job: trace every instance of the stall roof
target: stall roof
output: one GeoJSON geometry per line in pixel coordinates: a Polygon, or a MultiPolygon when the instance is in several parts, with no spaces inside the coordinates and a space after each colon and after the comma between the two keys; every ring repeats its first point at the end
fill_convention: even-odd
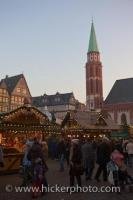
{"type": "Polygon", "coordinates": [[[62,127],[66,127],[65,126],[69,127],[78,126],[85,129],[104,129],[119,130],[120,127],[116,124],[115,124],[111,118],[106,116],[106,117],[102,114],[98,112],[92,111],[89,112],[85,111],[70,111],[69,113],[68,111],[62,123],[62,127]]]}
{"type": "Polygon", "coordinates": [[[6,113],[0,114],[0,129],[3,130],[17,130],[15,131],[24,130],[39,130],[41,131],[47,128],[50,130],[51,128],[54,129],[60,128],[61,127],[54,122],[50,122],[47,116],[39,110],[36,108],[28,105],[27,107],[26,105],[21,107],[20,107],[10,112],[6,113]]]}

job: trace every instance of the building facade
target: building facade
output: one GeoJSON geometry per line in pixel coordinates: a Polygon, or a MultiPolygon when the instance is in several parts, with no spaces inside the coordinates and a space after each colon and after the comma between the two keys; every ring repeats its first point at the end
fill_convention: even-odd
{"type": "Polygon", "coordinates": [[[100,111],[101,107],[102,109],[103,101],[103,94],[102,77],[102,65],[100,59],[100,54],[98,48],[95,31],[93,22],[92,21],[91,30],[89,44],[87,55],[86,70],[86,104],[87,110],[93,110],[100,111]]]}
{"type": "Polygon", "coordinates": [[[85,105],[81,103],[76,100],[73,93],[66,93],[62,94],[58,92],[54,95],[49,95],[45,94],[41,96],[35,97],[32,98],[32,105],[36,107],[42,111],[44,113],[45,113],[47,109],[50,112],[54,112],[56,118],[58,118],[63,119],[67,112],[68,111],[80,109],[85,109],[85,105]]]}
{"type": "Polygon", "coordinates": [[[111,117],[117,124],[122,124],[120,125],[127,123],[125,124],[133,125],[133,88],[133,78],[126,78],[128,79],[124,79],[116,80],[116,81],[113,86],[107,97],[104,102],[104,110],[105,110],[109,113],[111,117]]]}
{"type": "Polygon", "coordinates": [[[31,96],[27,83],[23,74],[18,74],[20,75],[13,76],[11,77],[7,76],[3,79],[0,82],[0,112],[8,112],[17,108],[21,106],[27,101],[31,104],[31,96]]]}

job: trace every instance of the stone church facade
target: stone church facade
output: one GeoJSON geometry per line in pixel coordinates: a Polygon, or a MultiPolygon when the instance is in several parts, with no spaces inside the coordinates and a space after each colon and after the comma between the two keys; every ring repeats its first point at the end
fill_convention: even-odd
{"type": "Polygon", "coordinates": [[[110,115],[113,120],[118,124],[122,124],[126,123],[130,125],[133,125],[133,78],[126,78],[128,79],[124,79],[116,80],[116,81],[113,86],[107,97],[104,102],[104,110],[106,110],[110,115]]]}

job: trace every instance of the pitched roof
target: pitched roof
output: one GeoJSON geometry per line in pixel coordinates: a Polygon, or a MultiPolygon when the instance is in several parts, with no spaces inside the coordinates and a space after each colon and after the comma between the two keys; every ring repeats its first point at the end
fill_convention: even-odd
{"type": "Polygon", "coordinates": [[[0,85],[4,82],[6,84],[8,92],[11,93],[15,88],[18,82],[21,78],[24,78],[24,75],[22,74],[21,74],[14,76],[10,77],[6,76],[6,78],[1,80],[0,85]]]}
{"type": "MultiPolygon", "coordinates": [[[[101,129],[119,129],[119,126],[115,124],[113,120],[111,118],[107,117],[107,118],[100,113],[93,111],[95,112],[91,111],[70,111],[69,113],[68,111],[63,121],[62,122],[62,127],[64,127],[68,121],[71,121],[72,123],[76,122],[74,123],[78,125],[82,128],[91,129],[98,129],[96,128],[101,129]],[[101,124],[100,121],[102,120],[104,123],[101,124]]],[[[71,125],[71,123],[67,123],[70,125],[71,125]]]]}
{"type": "Polygon", "coordinates": [[[113,86],[110,92],[105,100],[105,104],[111,104],[122,103],[133,102],[133,78],[126,78],[128,79],[124,79],[116,80],[116,81],[113,86]]]}
{"type": "Polygon", "coordinates": [[[66,93],[62,94],[57,92],[55,95],[50,95],[44,94],[43,96],[33,97],[32,100],[32,104],[37,107],[52,106],[61,105],[65,105],[70,103],[70,100],[73,96],[74,100],[75,102],[75,100],[74,96],[72,92],[70,93],[66,93]]]}
{"type": "Polygon", "coordinates": [[[99,52],[97,43],[95,31],[93,22],[92,21],[91,29],[90,38],[89,42],[88,53],[91,52],[99,52]]]}

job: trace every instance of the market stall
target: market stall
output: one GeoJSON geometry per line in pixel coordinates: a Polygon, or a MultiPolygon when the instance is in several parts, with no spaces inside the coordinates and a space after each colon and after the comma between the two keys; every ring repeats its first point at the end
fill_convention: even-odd
{"type": "Polygon", "coordinates": [[[62,123],[62,132],[64,136],[64,137],[73,138],[83,138],[81,139],[88,138],[101,138],[105,136],[110,137],[110,136],[113,131],[118,132],[120,128],[118,125],[114,124],[112,120],[109,118],[105,118],[101,113],[95,112],[83,112],[76,111],[72,112],[68,112],[65,117],[62,123]]]}
{"type": "Polygon", "coordinates": [[[17,109],[12,111],[8,113],[4,113],[0,115],[0,143],[2,144],[4,151],[4,159],[5,167],[0,169],[0,172],[8,172],[16,170],[20,164],[20,162],[22,158],[25,146],[26,140],[31,140],[35,137],[37,137],[39,141],[43,140],[47,140],[45,139],[55,133],[59,134],[60,132],[60,126],[58,125],[54,122],[50,122],[47,116],[41,112],[36,108],[31,106],[22,106],[17,109]]]}

